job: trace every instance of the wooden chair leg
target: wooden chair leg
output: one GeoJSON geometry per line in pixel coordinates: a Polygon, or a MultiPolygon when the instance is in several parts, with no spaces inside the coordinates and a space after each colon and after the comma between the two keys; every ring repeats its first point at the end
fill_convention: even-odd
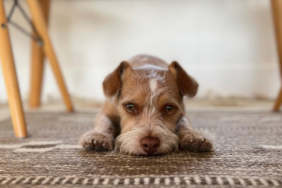
{"type": "Polygon", "coordinates": [[[23,110],[18,83],[17,77],[12,50],[9,33],[8,28],[4,7],[3,0],[0,0],[0,25],[1,23],[0,32],[0,55],[3,73],[7,91],[10,108],[11,114],[14,130],[16,137],[26,137],[27,135],[25,120],[23,110]]]}
{"type": "Polygon", "coordinates": [[[43,41],[43,49],[44,53],[49,60],[50,63],[61,92],[66,106],[68,111],[73,111],[73,107],[66,87],[56,56],[48,33],[47,28],[46,22],[39,3],[38,0],[27,0],[28,5],[32,16],[33,18],[33,22],[37,31],[42,39],[43,41]]]}
{"type": "MultiPolygon", "coordinates": [[[[32,108],[36,108],[40,106],[41,102],[40,102],[42,87],[43,76],[44,66],[44,58],[45,58],[43,50],[41,46],[34,40],[32,40],[32,55],[31,60],[32,58],[31,65],[31,74],[30,85],[29,106],[32,108]]],[[[50,0],[39,0],[40,3],[46,23],[48,24],[49,16],[50,0]]]]}
{"type": "MultiPolygon", "coordinates": [[[[276,38],[277,44],[279,64],[280,68],[281,80],[282,82],[282,1],[280,0],[271,0],[272,10],[274,23],[275,29],[276,38]]],[[[276,101],[275,105],[273,109],[275,111],[279,111],[282,101],[282,93],[281,91],[276,101]]],[[[282,88],[281,86],[281,90],[282,92],[282,88]]]]}
{"type": "Polygon", "coordinates": [[[275,105],[273,109],[274,111],[278,112],[280,107],[282,103],[282,87],[281,89],[277,99],[275,103],[275,105]]]}

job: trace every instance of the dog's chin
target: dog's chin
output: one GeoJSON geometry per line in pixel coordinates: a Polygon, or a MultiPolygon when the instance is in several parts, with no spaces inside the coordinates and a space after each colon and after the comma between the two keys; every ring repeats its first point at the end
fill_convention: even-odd
{"type": "Polygon", "coordinates": [[[177,150],[178,148],[179,139],[177,135],[170,131],[165,129],[157,128],[153,131],[149,131],[147,128],[143,127],[144,128],[137,128],[127,132],[123,133],[116,138],[115,149],[120,152],[123,153],[131,155],[140,156],[146,156],[148,155],[142,148],[140,144],[140,140],[145,137],[147,137],[149,132],[152,132],[151,136],[152,135],[160,140],[160,146],[156,152],[150,155],[161,155],[170,153],[177,150]]]}

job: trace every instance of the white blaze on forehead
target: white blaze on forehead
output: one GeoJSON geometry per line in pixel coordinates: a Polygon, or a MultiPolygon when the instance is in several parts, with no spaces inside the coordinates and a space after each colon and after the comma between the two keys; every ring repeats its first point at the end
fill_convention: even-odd
{"type": "Polygon", "coordinates": [[[146,69],[154,70],[157,70],[168,71],[168,69],[163,67],[158,66],[150,64],[146,64],[139,67],[133,69],[135,70],[146,69]]]}
{"type": "Polygon", "coordinates": [[[156,88],[157,88],[158,84],[156,79],[153,78],[149,80],[149,84],[150,86],[151,92],[155,92],[156,88]]]}

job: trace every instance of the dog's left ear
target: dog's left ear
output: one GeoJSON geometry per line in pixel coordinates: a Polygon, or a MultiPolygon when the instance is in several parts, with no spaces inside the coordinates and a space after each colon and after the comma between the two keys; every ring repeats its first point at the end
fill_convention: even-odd
{"type": "Polygon", "coordinates": [[[121,62],[119,66],[111,73],[106,77],[103,83],[103,87],[104,93],[107,97],[112,97],[116,95],[120,90],[122,86],[122,82],[124,74],[126,74],[127,70],[131,70],[131,66],[128,62],[124,61],[122,62],[121,62]]]}
{"type": "Polygon", "coordinates": [[[195,80],[194,78],[187,74],[185,70],[175,61],[173,61],[169,66],[169,71],[177,77],[177,84],[181,94],[183,95],[187,95],[190,97],[194,97],[197,93],[199,84],[198,86],[198,84],[195,80]]]}

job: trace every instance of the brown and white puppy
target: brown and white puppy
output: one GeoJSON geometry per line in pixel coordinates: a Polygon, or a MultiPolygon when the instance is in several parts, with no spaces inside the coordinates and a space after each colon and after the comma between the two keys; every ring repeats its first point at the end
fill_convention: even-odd
{"type": "Polygon", "coordinates": [[[169,153],[179,148],[197,152],[208,151],[212,150],[212,143],[200,133],[192,128],[188,119],[185,115],[183,99],[184,96],[192,97],[196,95],[198,87],[197,83],[192,77],[187,74],[177,62],[173,62],[169,65],[159,58],[145,55],[139,55],[127,61],[122,62],[113,72],[106,77],[103,83],[103,88],[107,99],[101,111],[96,118],[94,130],[84,134],[79,142],[86,150],[101,151],[114,150],[114,144],[117,151],[133,155],[156,155],[169,153]]]}

